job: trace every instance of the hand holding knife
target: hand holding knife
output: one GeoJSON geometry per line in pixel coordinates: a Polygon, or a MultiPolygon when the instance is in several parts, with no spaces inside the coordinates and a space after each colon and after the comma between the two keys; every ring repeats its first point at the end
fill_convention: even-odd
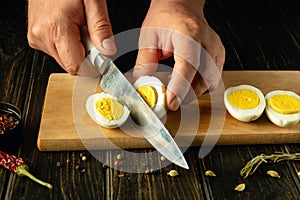
{"type": "Polygon", "coordinates": [[[177,165],[186,169],[190,168],[189,167],[182,153],[172,137],[168,131],[151,109],[144,101],[129,82],[114,64],[112,60],[100,54],[98,50],[94,47],[89,37],[88,32],[86,27],[82,27],[82,34],[83,42],[86,48],[87,52],[87,60],[91,63],[101,76],[100,85],[103,91],[117,98],[119,102],[127,106],[131,110],[131,115],[135,120],[138,124],[139,131],[156,150],[165,157],[172,162],[177,165]]]}

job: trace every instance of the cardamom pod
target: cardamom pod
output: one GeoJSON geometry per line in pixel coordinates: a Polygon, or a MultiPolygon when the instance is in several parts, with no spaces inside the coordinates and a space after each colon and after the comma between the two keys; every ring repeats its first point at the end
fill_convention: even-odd
{"type": "Polygon", "coordinates": [[[213,171],[209,170],[208,169],[205,173],[205,176],[211,176],[215,177],[216,175],[213,171]]]}
{"type": "Polygon", "coordinates": [[[242,184],[237,185],[234,190],[237,191],[241,192],[242,191],[244,190],[246,186],[245,183],[240,183],[242,184]]]}
{"type": "Polygon", "coordinates": [[[280,178],[280,176],[277,172],[273,170],[269,170],[268,172],[267,170],[267,174],[271,176],[271,177],[280,178]]]}
{"type": "Polygon", "coordinates": [[[166,174],[172,177],[178,176],[180,174],[175,170],[171,170],[166,174]]]}

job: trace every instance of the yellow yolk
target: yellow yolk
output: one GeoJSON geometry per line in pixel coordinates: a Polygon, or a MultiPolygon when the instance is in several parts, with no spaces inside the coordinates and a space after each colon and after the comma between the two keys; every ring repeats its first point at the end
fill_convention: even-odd
{"type": "Polygon", "coordinates": [[[123,114],[124,110],[123,105],[118,102],[115,100],[111,98],[103,98],[97,101],[96,102],[96,108],[103,116],[109,120],[116,120],[121,118],[123,114]]]}
{"type": "Polygon", "coordinates": [[[268,103],[273,110],[279,113],[284,114],[294,114],[300,112],[300,100],[293,96],[289,95],[274,95],[269,99],[268,103]]]}
{"type": "Polygon", "coordinates": [[[239,89],[241,90],[237,90],[230,93],[227,97],[228,102],[235,107],[241,109],[250,109],[254,108],[259,105],[260,101],[259,97],[256,93],[255,91],[248,89],[239,89]]]}
{"type": "Polygon", "coordinates": [[[146,86],[143,86],[137,89],[137,91],[149,106],[151,108],[152,108],[156,105],[157,101],[157,92],[155,88],[156,87],[150,86],[144,85],[146,86]]]}

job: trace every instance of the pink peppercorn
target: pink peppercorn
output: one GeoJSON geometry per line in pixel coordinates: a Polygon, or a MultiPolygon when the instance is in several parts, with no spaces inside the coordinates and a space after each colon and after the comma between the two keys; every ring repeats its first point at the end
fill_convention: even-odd
{"type": "Polygon", "coordinates": [[[120,163],[117,159],[114,163],[114,166],[117,167],[121,164],[120,163]]]}

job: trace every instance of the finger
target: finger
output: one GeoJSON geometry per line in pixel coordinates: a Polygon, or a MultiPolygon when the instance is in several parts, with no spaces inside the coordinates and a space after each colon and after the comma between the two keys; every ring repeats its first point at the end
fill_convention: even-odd
{"type": "Polygon", "coordinates": [[[199,72],[197,72],[192,82],[192,88],[191,86],[182,103],[182,104],[186,104],[189,103],[194,100],[198,98],[207,91],[207,86],[205,82],[202,78],[199,72]]]}
{"type": "Polygon", "coordinates": [[[217,52],[211,49],[207,48],[209,50],[202,49],[201,56],[201,61],[199,71],[201,80],[200,84],[193,86],[197,89],[196,91],[198,98],[204,91],[209,90],[207,91],[211,92],[216,88],[221,78],[221,76],[223,65],[224,62],[220,63],[217,64],[217,60],[216,59],[223,54],[225,59],[225,54],[222,53],[225,51],[217,52]],[[207,52],[210,51],[211,53],[207,52]]]}
{"type": "MultiPolygon", "coordinates": [[[[203,43],[203,48],[201,52],[201,56],[200,60],[201,60],[199,73],[200,72],[202,80],[205,84],[206,88],[202,88],[201,91],[205,89],[212,91],[216,88],[221,78],[221,75],[225,60],[225,49],[223,45],[219,36],[212,30],[211,29],[211,33],[210,33],[208,38],[203,43]]],[[[202,94],[197,94],[198,96],[202,94]]]]}
{"type": "Polygon", "coordinates": [[[28,28],[28,32],[27,36],[28,38],[28,42],[30,46],[31,47],[38,50],[42,51],[47,54],[51,56],[56,60],[58,64],[64,68],[64,65],[57,51],[57,49],[53,41],[54,37],[52,36],[50,31],[45,31],[47,28],[43,26],[33,26],[28,28]]]}
{"type": "Polygon", "coordinates": [[[154,49],[139,49],[137,57],[136,64],[134,67],[133,76],[134,80],[137,80],[139,77],[149,75],[149,76],[153,76],[155,73],[157,68],[158,58],[158,50],[154,49]]]}
{"type": "Polygon", "coordinates": [[[136,63],[134,67],[133,76],[134,80],[138,79],[141,76],[150,75],[154,75],[156,71],[159,58],[159,52],[157,44],[158,44],[157,40],[158,40],[156,31],[154,29],[142,28],[141,31],[139,41],[139,49],[136,61],[136,63]]]}
{"type": "Polygon", "coordinates": [[[87,23],[88,28],[91,39],[94,45],[101,53],[105,55],[110,56],[115,54],[117,50],[113,36],[113,34],[108,14],[106,2],[105,0],[86,0],[84,1],[85,7],[85,11],[87,23]]]}
{"type": "Polygon", "coordinates": [[[172,40],[174,47],[174,57],[175,63],[172,75],[169,83],[167,89],[167,105],[170,110],[177,110],[187,94],[191,88],[191,84],[198,69],[200,61],[200,56],[201,48],[200,44],[191,38],[177,32],[174,32],[172,36],[172,40]]]}
{"type": "Polygon", "coordinates": [[[76,74],[83,60],[84,60],[85,52],[84,48],[81,42],[80,32],[79,27],[75,24],[68,26],[64,26],[58,27],[58,28],[57,32],[59,36],[56,37],[57,41],[54,41],[55,46],[60,59],[62,62],[62,67],[68,72],[72,74],[76,74]]]}
{"type": "Polygon", "coordinates": [[[174,68],[169,83],[168,83],[166,96],[167,100],[167,105],[169,109],[174,111],[178,109],[180,105],[185,98],[191,87],[191,84],[193,79],[196,72],[196,69],[191,65],[184,59],[178,56],[174,56],[175,63],[174,68]]]}

